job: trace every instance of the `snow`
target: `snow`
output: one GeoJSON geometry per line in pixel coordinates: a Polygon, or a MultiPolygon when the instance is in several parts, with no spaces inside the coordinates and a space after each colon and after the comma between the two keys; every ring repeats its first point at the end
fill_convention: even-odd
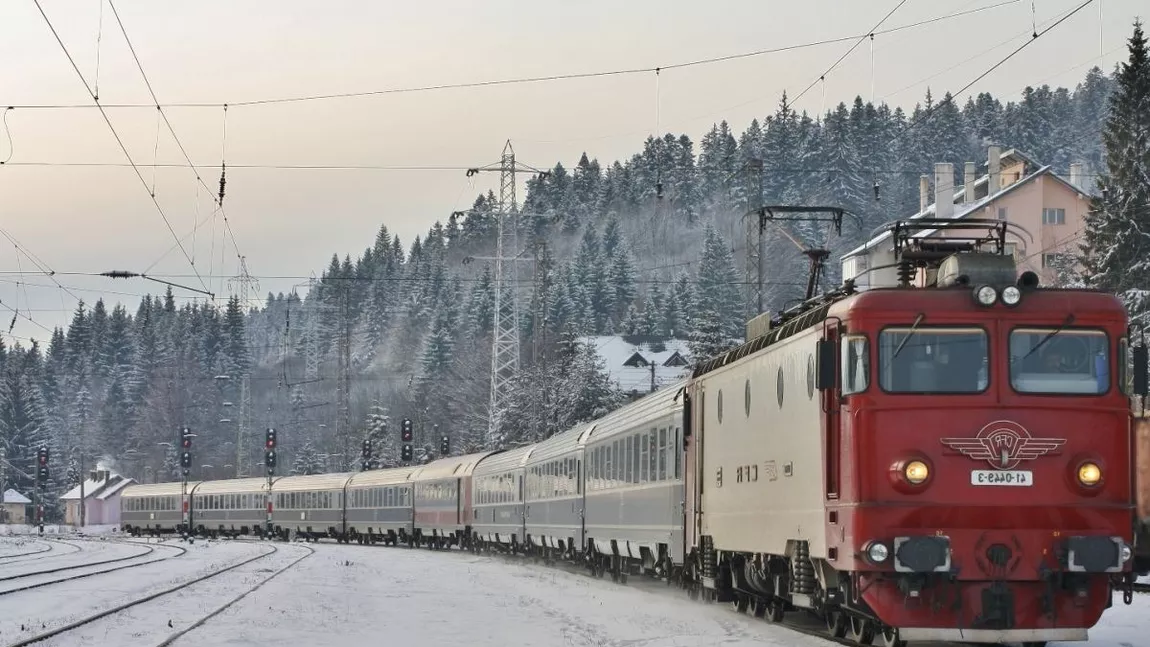
{"type": "MultiPolygon", "coordinates": [[[[275,546],[278,552],[172,594],[163,596],[43,643],[58,646],[155,644],[190,628],[175,644],[211,647],[244,644],[379,644],[465,644],[469,647],[512,647],[523,645],[682,647],[709,646],[825,647],[828,642],[734,612],[725,604],[709,605],[691,601],[678,588],[634,578],[626,586],[559,568],[465,553],[321,544],[270,544],[247,540],[211,542],[130,542],[166,547],[165,561],[14,594],[3,599],[6,612],[0,620],[0,633],[9,641],[40,633],[258,555],[275,546]],[[267,580],[266,584],[194,629],[193,624],[267,580]],[[302,560],[270,581],[269,577],[302,556],[302,560]],[[175,556],[177,546],[187,549],[187,554],[175,556]]],[[[1136,595],[1134,605],[1126,608],[1118,595],[1087,643],[1064,643],[1053,647],[1134,647],[1150,629],[1150,595],[1136,595]]],[[[91,556],[100,542],[77,540],[91,556]]],[[[7,572],[0,561],[0,578],[7,572]]]]}
{"type": "Polygon", "coordinates": [[[604,362],[611,384],[626,392],[637,390],[644,393],[650,390],[651,374],[649,366],[625,366],[626,361],[637,353],[647,362],[655,362],[655,379],[657,388],[676,382],[689,374],[690,366],[665,366],[664,363],[671,359],[676,353],[688,362],[691,360],[687,341],[675,339],[668,339],[664,341],[665,350],[657,352],[651,350],[649,344],[632,344],[620,336],[592,336],[581,338],[580,342],[587,344],[604,362]]]}
{"type": "Polygon", "coordinates": [[[3,492],[3,504],[31,504],[31,500],[13,489],[9,489],[3,492]]]}

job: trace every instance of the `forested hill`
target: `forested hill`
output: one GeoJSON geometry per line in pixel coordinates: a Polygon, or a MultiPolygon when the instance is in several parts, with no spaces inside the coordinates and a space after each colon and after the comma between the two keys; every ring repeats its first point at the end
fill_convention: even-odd
{"type": "MultiPolygon", "coordinates": [[[[223,307],[176,304],[169,294],[129,306],[99,303],[79,307],[68,330],[55,332],[47,348],[8,345],[1,351],[0,435],[10,461],[29,473],[39,444],[51,446],[53,492],[77,481],[80,460],[103,458],[125,474],[150,481],[173,478],[175,435],[185,424],[196,432],[194,476],[222,477],[235,474],[237,426],[241,421],[241,376],[250,371],[249,473],[261,473],[263,429],[279,429],[280,473],[357,469],[360,442],[366,433],[377,434],[376,456],[384,466],[397,460],[398,417],[411,416],[427,458],[439,451],[434,424],[451,438],[453,453],[480,447],[487,418],[493,297],[490,262],[469,257],[494,256],[497,198],[491,193],[477,197],[472,208],[408,242],[391,235],[385,222],[363,251],[334,253],[311,294],[268,295],[264,306],[249,311],[235,299],[223,307]],[[349,388],[342,383],[341,356],[351,362],[349,388]],[[349,409],[340,408],[342,388],[350,390],[349,409]],[[309,372],[309,347],[316,361],[309,372]]],[[[929,93],[911,112],[854,99],[820,116],[791,111],[784,97],[775,112],[736,131],[726,121],[715,125],[696,142],[686,133],[648,139],[630,159],[606,162],[587,154],[528,181],[519,239],[529,262],[520,263],[521,377],[500,444],[534,440],[611,409],[622,401],[591,349],[575,342],[583,334],[638,334],[691,339],[694,353],[706,355],[743,332],[744,161],[755,156],[764,160],[763,197],[766,204],[821,204],[842,206],[860,218],[847,221],[840,238],[815,225],[788,227],[792,239],[771,231],[768,306],[774,310],[803,293],[807,262],[796,243],[850,247],[883,222],[918,211],[918,177],[939,162],[985,162],[988,143],[1014,148],[1064,172],[1072,161],[1096,174],[1103,158],[1100,134],[1114,77],[1094,68],[1074,89],[1039,87],[1002,99],[983,93],[961,105],[929,93]]],[[[31,482],[9,470],[8,482],[26,491],[31,482]]]]}

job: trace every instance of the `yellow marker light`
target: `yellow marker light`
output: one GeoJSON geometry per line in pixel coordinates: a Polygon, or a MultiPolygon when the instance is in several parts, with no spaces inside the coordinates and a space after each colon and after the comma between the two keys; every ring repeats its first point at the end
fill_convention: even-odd
{"type": "Polygon", "coordinates": [[[1101,479],[1101,469],[1095,464],[1091,462],[1087,462],[1078,467],[1077,478],[1083,485],[1090,486],[1097,485],[1101,479]]]}
{"type": "Polygon", "coordinates": [[[916,460],[908,463],[904,470],[905,477],[911,483],[916,485],[925,482],[929,475],[929,469],[925,463],[921,461],[916,460]]]}

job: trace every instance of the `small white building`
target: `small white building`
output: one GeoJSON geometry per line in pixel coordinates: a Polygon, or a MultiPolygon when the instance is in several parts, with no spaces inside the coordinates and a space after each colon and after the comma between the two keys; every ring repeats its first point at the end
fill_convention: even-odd
{"type": "Polygon", "coordinates": [[[626,393],[645,394],[686,377],[690,373],[688,344],[685,340],[656,338],[611,336],[581,337],[580,342],[595,350],[596,354],[604,361],[612,385],[626,393]]]}
{"type": "Polygon", "coordinates": [[[28,506],[32,503],[30,499],[13,489],[8,489],[3,494],[3,499],[2,508],[0,508],[0,522],[10,524],[22,524],[26,523],[28,506]]]}
{"type": "Polygon", "coordinates": [[[120,525],[120,494],[124,487],[135,481],[114,473],[106,469],[99,467],[92,471],[82,485],[78,485],[60,497],[65,504],[65,524],[80,526],[81,489],[83,489],[84,525],[120,525]]]}

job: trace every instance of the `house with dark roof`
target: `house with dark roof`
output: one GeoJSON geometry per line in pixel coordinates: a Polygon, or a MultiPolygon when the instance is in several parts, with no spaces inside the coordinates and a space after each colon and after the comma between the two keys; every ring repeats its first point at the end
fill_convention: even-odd
{"type": "Polygon", "coordinates": [[[645,394],[686,377],[690,373],[688,343],[682,340],[657,338],[612,336],[581,337],[580,342],[593,349],[603,362],[614,387],[628,393],[645,394]]]}
{"type": "MultiPolygon", "coordinates": [[[[930,176],[920,177],[920,211],[900,220],[931,219],[988,219],[1008,222],[1006,252],[1013,256],[1020,272],[1033,270],[1047,286],[1056,281],[1059,272],[1073,266],[1091,199],[1081,164],[1071,164],[1069,178],[1060,177],[1050,165],[1041,165],[1030,156],[1013,148],[1003,152],[1000,147],[990,145],[986,162],[979,167],[972,161],[964,165],[963,184],[955,187],[953,164],[935,164],[932,201],[930,176]]],[[[893,235],[887,230],[841,257],[843,279],[854,278],[858,289],[897,286],[893,235]]],[[[920,236],[946,236],[948,232],[927,230],[914,234],[920,236]]]]}

